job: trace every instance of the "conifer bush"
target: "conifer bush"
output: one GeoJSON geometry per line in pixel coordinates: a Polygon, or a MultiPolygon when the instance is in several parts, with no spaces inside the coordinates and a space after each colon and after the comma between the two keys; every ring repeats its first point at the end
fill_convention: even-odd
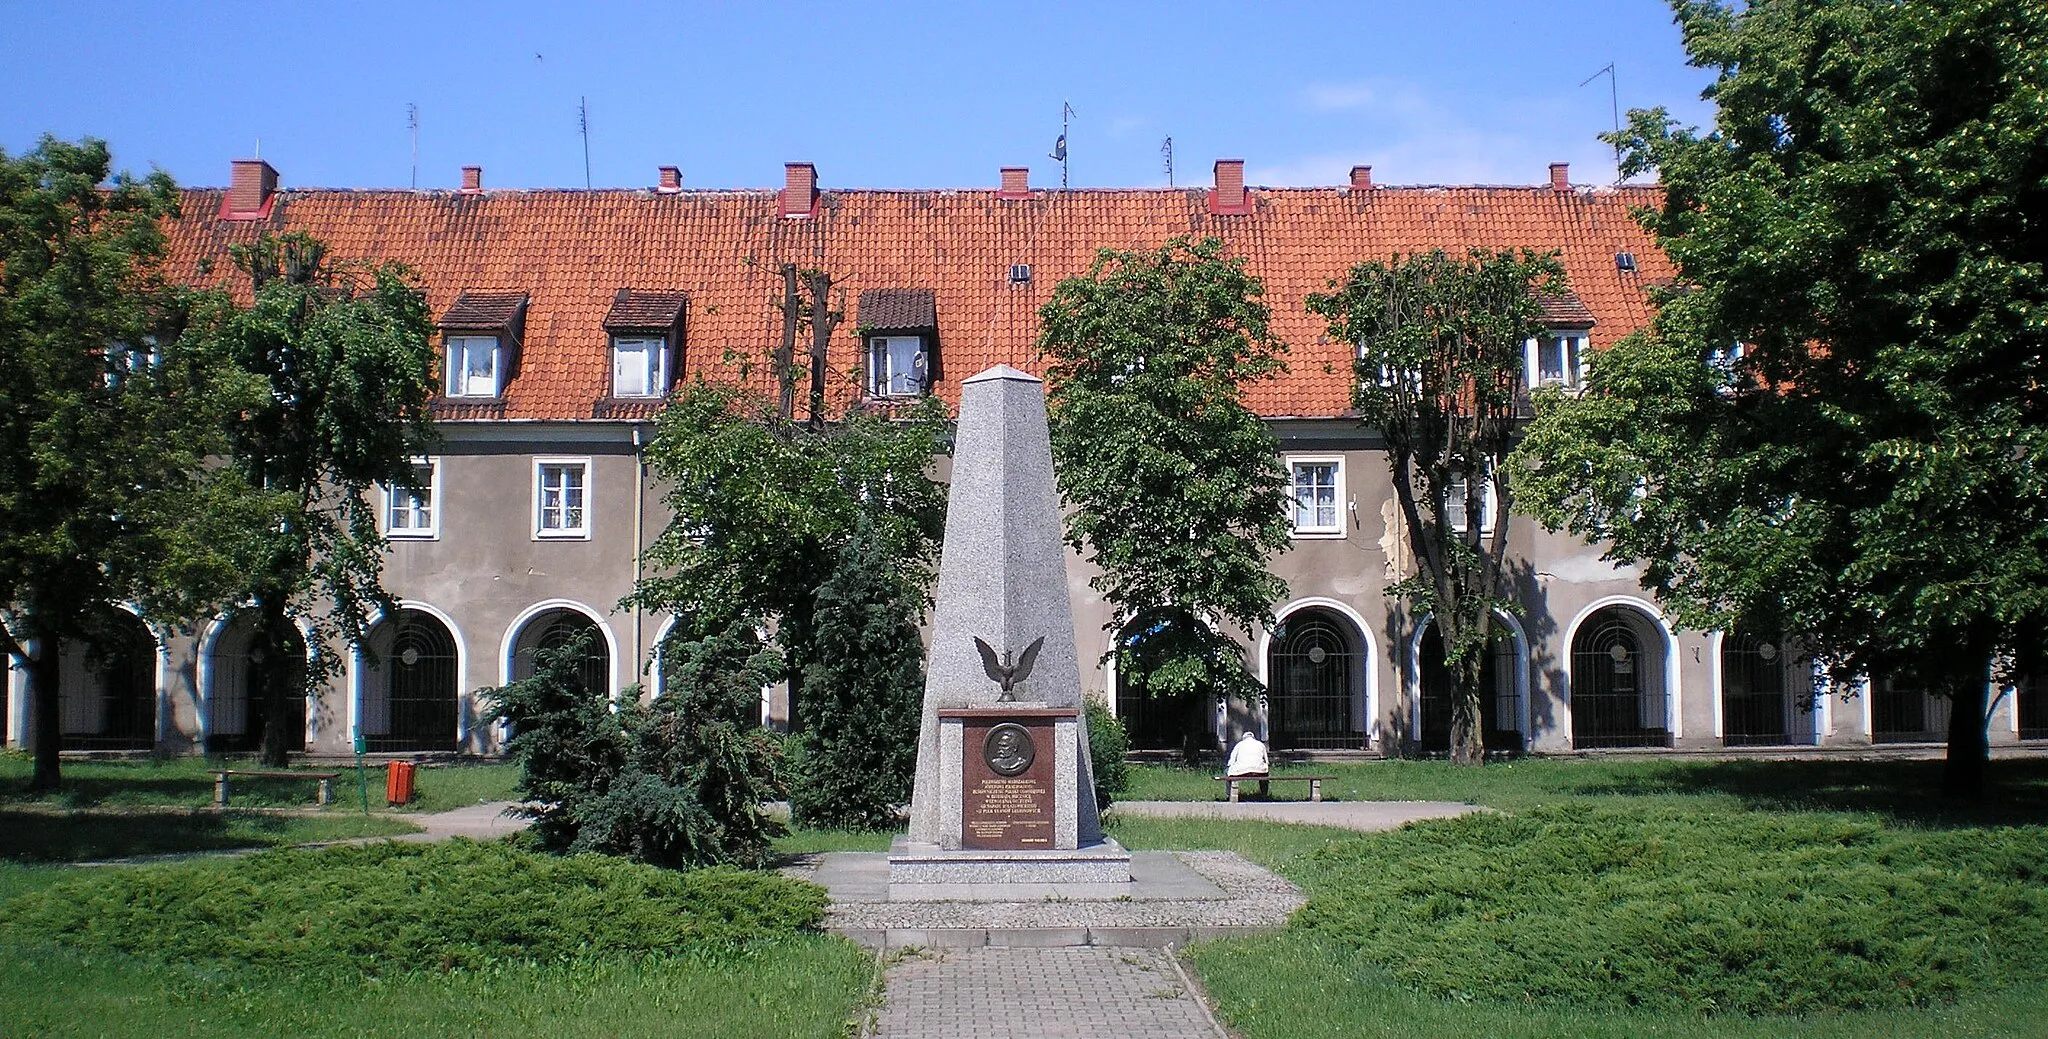
{"type": "Polygon", "coordinates": [[[1085,718],[1088,729],[1090,757],[1098,808],[1107,808],[1113,801],[1127,792],[1130,784],[1130,769],[1127,760],[1129,741],[1127,730],[1100,696],[1089,694],[1084,703],[1085,718]]]}
{"type": "Polygon", "coordinates": [[[802,826],[825,829],[887,830],[899,827],[898,807],[909,799],[916,762],[924,680],[923,647],[918,628],[922,604],[920,594],[863,519],[853,538],[839,551],[833,572],[817,592],[811,632],[813,658],[802,673],[806,718],[793,746],[790,799],[793,820],[802,826]]]}
{"type": "Polygon", "coordinates": [[[762,812],[762,804],[782,797],[778,749],[758,723],[760,689],[781,673],[781,655],[761,644],[750,628],[738,624],[695,640],[672,640],[665,650],[666,689],[648,704],[631,695],[615,705],[604,691],[584,688],[581,678],[582,638],[536,654],[535,676],[488,692],[492,714],[513,730],[506,753],[522,770],[520,789],[532,803],[522,809],[534,818],[533,838],[540,848],[560,852],[599,852],[675,868],[727,864],[759,868],[771,859],[770,841],[785,829],[762,812]]]}

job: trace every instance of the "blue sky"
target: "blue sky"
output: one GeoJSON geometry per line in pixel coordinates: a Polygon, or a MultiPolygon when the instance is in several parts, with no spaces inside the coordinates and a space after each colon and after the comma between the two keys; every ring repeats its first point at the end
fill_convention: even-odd
{"type": "Polygon", "coordinates": [[[1059,165],[1050,158],[1064,98],[1074,106],[1069,159],[1075,187],[1165,185],[1160,142],[1173,137],[1177,184],[1208,184],[1216,157],[1242,158],[1255,185],[1335,184],[1354,163],[1370,163],[1380,183],[1541,183],[1549,161],[1571,161],[1577,183],[1612,181],[1612,151],[1593,136],[1611,125],[1608,82],[1579,83],[1614,62],[1622,109],[1666,105],[1684,122],[1709,123],[1712,111],[1697,98],[1709,74],[1688,67],[1667,7],[1658,0],[1068,4],[1054,2],[645,4],[490,3],[33,3],[0,0],[0,60],[9,70],[9,96],[0,97],[0,148],[19,153],[44,133],[107,138],[124,168],[163,167],[185,185],[225,184],[229,160],[261,151],[290,186],[405,187],[412,176],[406,105],[419,105],[419,186],[453,187],[463,164],[484,165],[486,187],[582,187],[585,178],[577,99],[589,98],[591,180],[597,186],[650,186],[660,164],[680,165],[687,187],[778,187],[784,161],[816,162],[823,187],[970,187],[994,185],[1001,165],[1030,164],[1034,186],[1058,185],[1059,165]]]}

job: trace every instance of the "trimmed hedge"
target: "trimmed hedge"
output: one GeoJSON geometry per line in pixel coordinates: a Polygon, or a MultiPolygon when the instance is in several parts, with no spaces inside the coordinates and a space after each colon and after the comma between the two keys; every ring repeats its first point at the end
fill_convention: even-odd
{"type": "Polygon", "coordinates": [[[219,961],[300,971],[349,971],[373,974],[465,969],[503,962],[555,962],[723,949],[817,927],[827,901],[823,888],[779,876],[722,868],[675,872],[599,855],[562,857],[522,851],[505,844],[459,840],[427,845],[384,844],[313,851],[285,851],[199,863],[95,871],[0,904],[0,942],[49,942],[86,950],[109,950],[179,961],[219,961]]]}
{"type": "Polygon", "coordinates": [[[1354,949],[1410,986],[1438,997],[1609,1009],[1761,1014],[1930,1005],[1969,991],[2048,975],[2048,831],[2033,827],[1935,832],[1887,827],[1865,817],[1598,809],[1573,806],[1535,809],[1517,815],[1481,814],[1334,845],[1306,858],[1297,872],[1313,893],[1295,924],[1312,936],[1354,949]]]}

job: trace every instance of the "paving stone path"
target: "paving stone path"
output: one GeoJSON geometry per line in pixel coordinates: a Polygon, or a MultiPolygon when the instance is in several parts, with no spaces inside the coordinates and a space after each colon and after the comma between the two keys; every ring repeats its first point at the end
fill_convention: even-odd
{"type": "Polygon", "coordinates": [[[1168,951],[1098,947],[1020,948],[983,948],[907,950],[886,968],[885,1004],[879,1011],[875,1036],[884,1039],[1227,1039],[1168,951]]]}

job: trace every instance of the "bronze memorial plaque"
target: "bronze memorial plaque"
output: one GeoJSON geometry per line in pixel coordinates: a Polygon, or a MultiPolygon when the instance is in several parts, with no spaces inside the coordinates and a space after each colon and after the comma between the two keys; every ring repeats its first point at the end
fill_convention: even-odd
{"type": "Polygon", "coordinates": [[[963,727],[964,796],[961,843],[963,848],[1005,850],[1053,848],[1054,805],[1053,796],[1053,717],[999,716],[967,721],[963,727]]]}

